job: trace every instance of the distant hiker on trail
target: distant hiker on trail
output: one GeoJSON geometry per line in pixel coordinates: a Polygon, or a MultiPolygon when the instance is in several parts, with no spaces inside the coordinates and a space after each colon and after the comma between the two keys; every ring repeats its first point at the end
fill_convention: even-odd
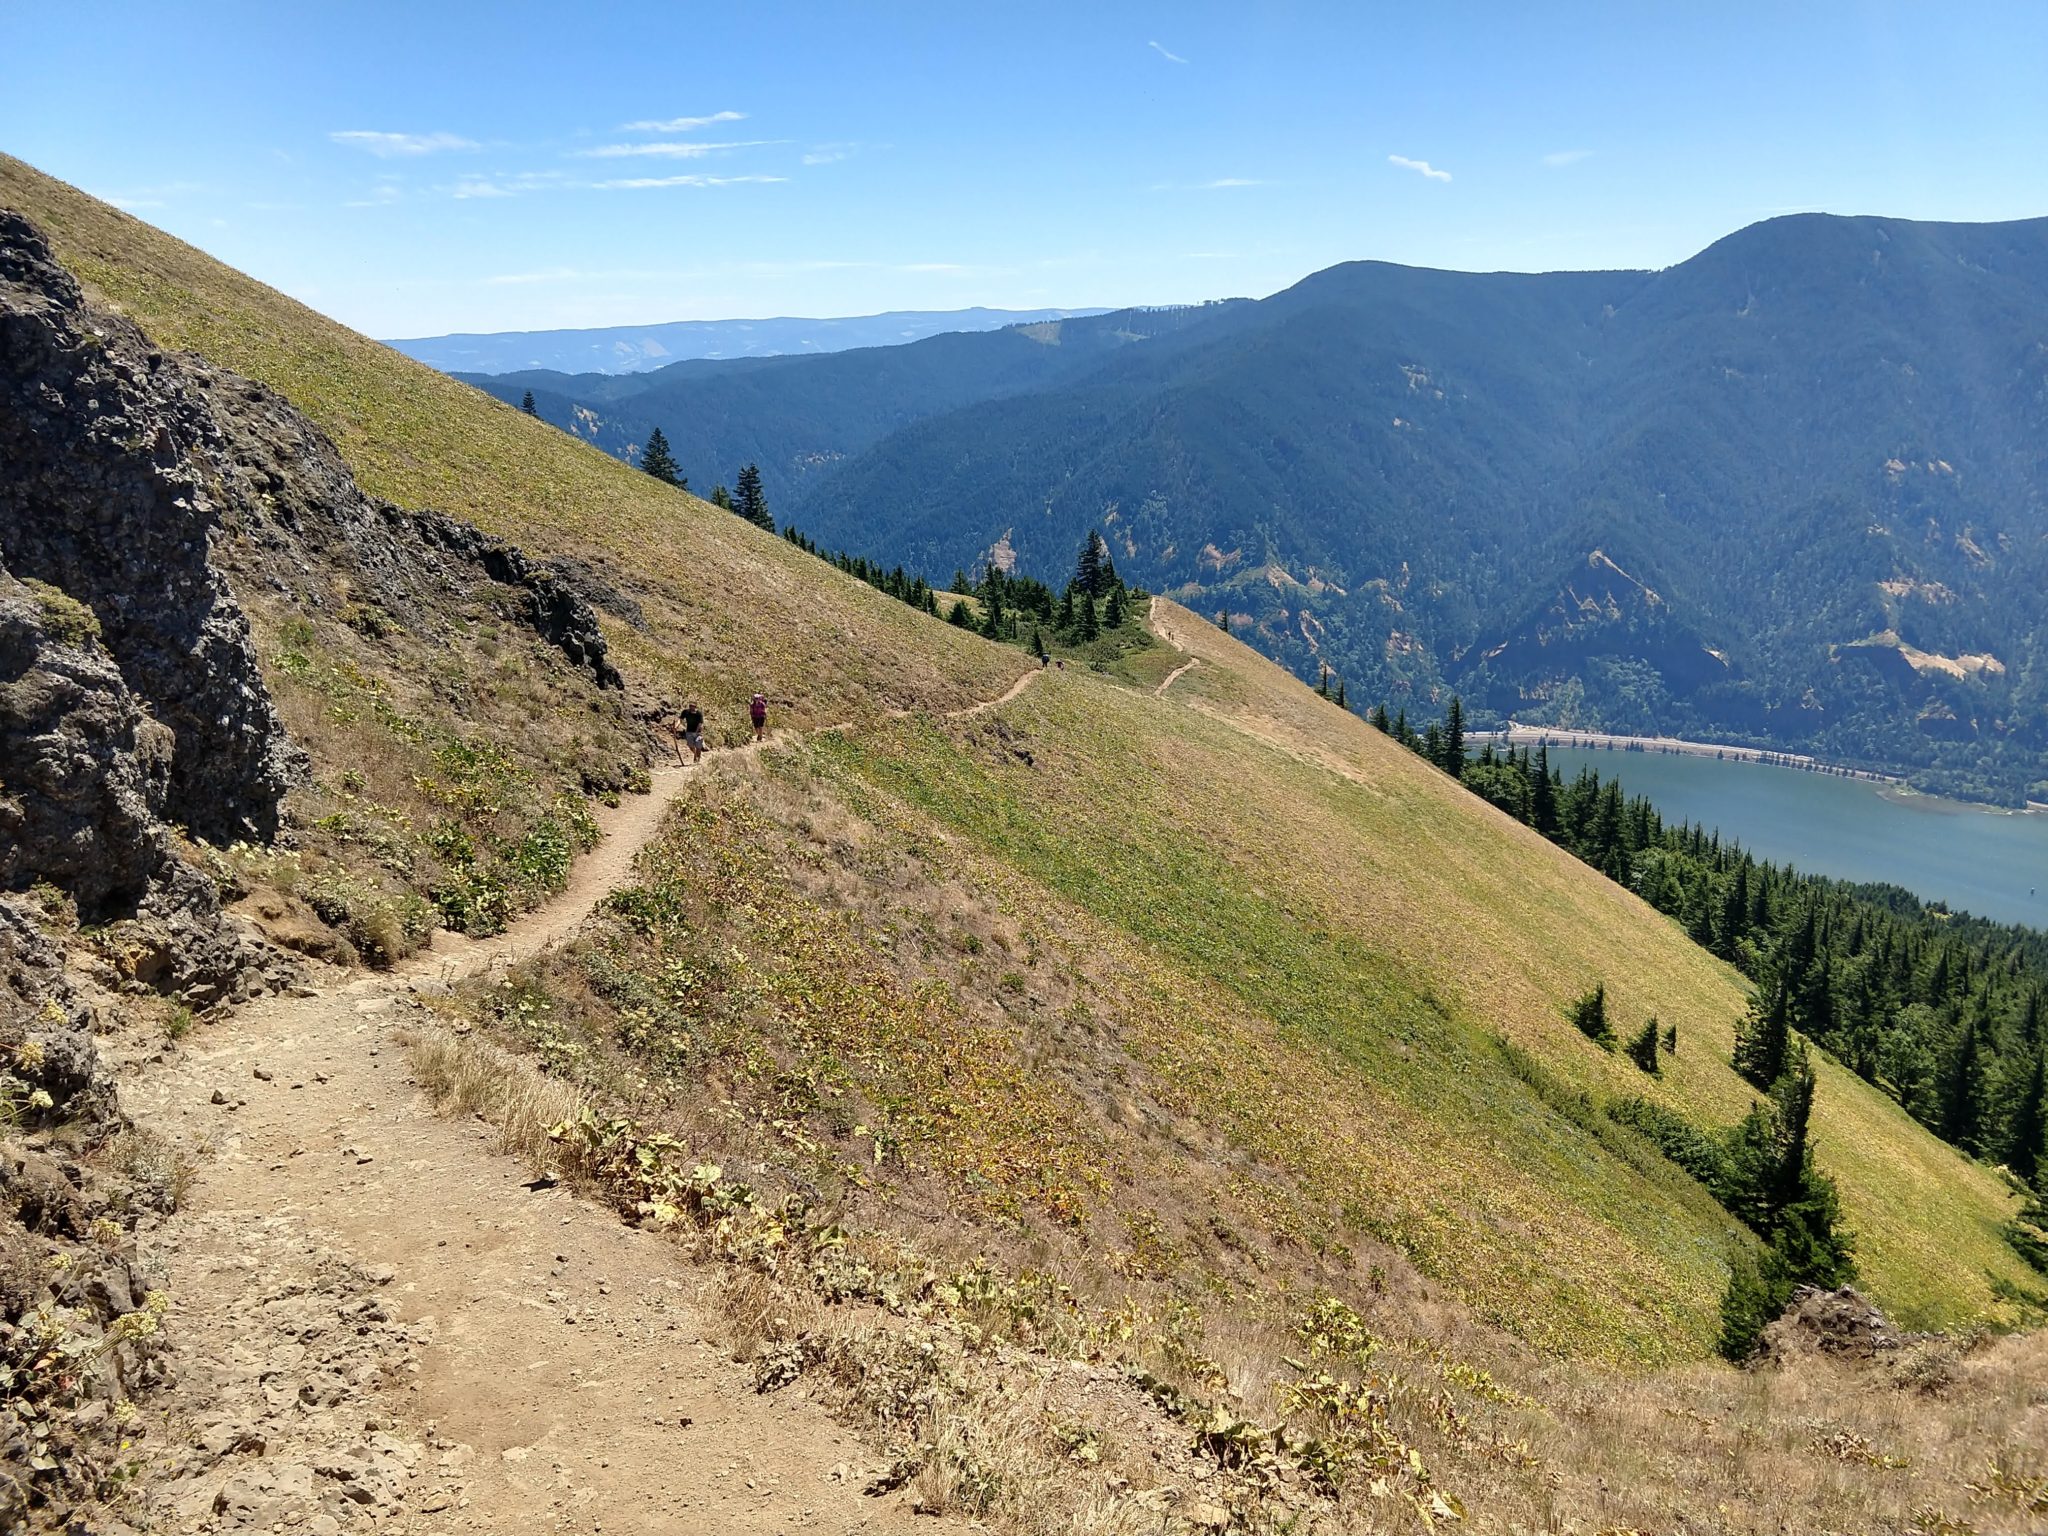
{"type": "Polygon", "coordinates": [[[694,701],[685,706],[682,716],[683,739],[690,749],[692,763],[699,761],[704,751],[703,726],[704,714],[694,701]]]}
{"type": "Polygon", "coordinates": [[[767,701],[763,693],[755,692],[750,703],[750,717],[753,728],[755,742],[764,740],[767,715],[767,701]]]}

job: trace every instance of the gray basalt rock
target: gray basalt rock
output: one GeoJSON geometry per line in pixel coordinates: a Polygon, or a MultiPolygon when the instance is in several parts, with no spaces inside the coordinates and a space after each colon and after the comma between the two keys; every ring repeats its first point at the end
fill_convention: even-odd
{"type": "Polygon", "coordinates": [[[215,471],[228,452],[214,416],[175,365],[127,321],[90,307],[28,220],[0,209],[0,560],[18,577],[46,582],[90,609],[126,686],[174,737],[162,807],[168,818],[213,841],[270,837],[276,832],[279,800],[295,774],[295,760],[259,671],[246,620],[209,556],[226,489],[215,471]]]}
{"type": "Polygon", "coordinates": [[[69,892],[87,915],[139,902],[159,873],[165,854],[159,821],[167,797],[172,734],[143,713],[92,632],[90,612],[50,587],[34,591],[0,569],[0,889],[19,889],[41,880],[69,892]]]}

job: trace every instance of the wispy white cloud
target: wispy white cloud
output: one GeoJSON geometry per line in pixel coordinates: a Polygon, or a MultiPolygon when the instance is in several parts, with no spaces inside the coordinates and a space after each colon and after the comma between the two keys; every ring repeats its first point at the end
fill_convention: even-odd
{"type": "Polygon", "coordinates": [[[447,132],[415,134],[359,130],[329,132],[328,138],[336,144],[362,149],[380,158],[408,158],[453,151],[474,151],[483,147],[476,141],[447,132]]]}
{"type": "Polygon", "coordinates": [[[582,184],[597,190],[630,190],[675,187],[719,187],[743,184],[764,184],[785,182],[787,177],[755,174],[724,177],[698,174],[683,174],[663,177],[618,178],[582,184]]]}
{"type": "Polygon", "coordinates": [[[133,188],[117,192],[98,192],[94,194],[102,200],[126,211],[163,209],[172,201],[185,196],[209,190],[204,184],[188,181],[174,181],[153,186],[133,188]]]}
{"type": "Polygon", "coordinates": [[[1449,183],[1453,179],[1450,172],[1433,167],[1427,160],[1415,159],[1396,154],[1390,154],[1387,158],[1389,163],[1395,166],[1412,170],[1427,179],[1449,183]]]}
{"type": "Polygon", "coordinates": [[[1554,169],[1567,167],[1589,158],[1593,152],[1585,149],[1574,149],[1547,153],[1541,156],[1541,164],[1548,168],[1554,169]]]}
{"type": "Polygon", "coordinates": [[[735,111],[727,110],[703,116],[686,116],[663,120],[641,120],[621,125],[619,131],[633,133],[683,133],[718,124],[744,120],[747,114],[735,111]]]}
{"type": "Polygon", "coordinates": [[[609,144],[572,152],[576,158],[700,158],[725,151],[762,146],[787,141],[657,141],[609,144]]]}
{"type": "Polygon", "coordinates": [[[822,165],[836,163],[847,159],[858,153],[862,146],[857,143],[846,142],[815,145],[801,156],[801,162],[805,165],[822,165]]]}
{"type": "Polygon", "coordinates": [[[1169,50],[1156,40],[1150,40],[1147,45],[1168,62],[1178,65],[1186,65],[1189,60],[1169,50]]]}

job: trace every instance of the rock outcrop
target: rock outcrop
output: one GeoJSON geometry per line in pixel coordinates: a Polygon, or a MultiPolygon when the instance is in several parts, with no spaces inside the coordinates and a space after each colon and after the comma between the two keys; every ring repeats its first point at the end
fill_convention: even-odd
{"type": "Polygon", "coordinates": [[[0,889],[22,889],[39,880],[66,890],[87,914],[138,903],[159,875],[165,852],[159,826],[168,788],[172,734],[141,710],[99,640],[99,626],[91,611],[51,586],[24,586],[0,567],[0,774],[0,889]]]}
{"type": "MultiPolygon", "coordinates": [[[[501,604],[606,689],[623,686],[577,572],[533,563],[516,547],[441,513],[407,510],[363,493],[327,436],[272,389],[187,356],[162,352],[127,320],[91,305],[27,219],[0,208],[0,567],[78,604],[147,723],[136,738],[155,815],[210,842],[271,841],[279,829],[281,798],[305,766],[274,711],[235,586],[316,611],[346,602],[351,620],[372,627],[433,607],[452,593],[491,583],[506,590],[501,604]]],[[[73,656],[41,665],[39,687],[52,687],[73,656]]],[[[131,871],[110,873],[108,891],[136,891],[131,871]]],[[[0,888],[21,882],[0,868],[0,888]]],[[[19,642],[12,665],[26,676],[19,642]]],[[[65,799],[92,794],[72,785],[65,799]]]]}
{"type": "Polygon", "coordinates": [[[262,680],[247,623],[209,553],[225,507],[216,468],[227,452],[219,427],[203,398],[186,386],[185,370],[121,318],[88,308],[76,283],[27,220],[0,209],[0,560],[17,576],[48,583],[91,611],[122,680],[172,738],[162,809],[167,818],[210,840],[267,839],[276,833],[279,800],[295,773],[294,757],[262,680]]]}

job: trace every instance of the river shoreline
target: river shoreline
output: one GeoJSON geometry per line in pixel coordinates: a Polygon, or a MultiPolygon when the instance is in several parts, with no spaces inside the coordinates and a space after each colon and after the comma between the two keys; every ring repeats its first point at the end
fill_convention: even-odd
{"type": "Polygon", "coordinates": [[[2033,816],[2048,813],[2048,804],[2031,800],[2018,807],[1962,799],[1917,789],[1902,777],[1826,761],[1810,755],[1660,736],[1648,737],[1550,727],[1522,725],[1511,721],[1505,728],[1469,732],[1471,741],[1490,740],[1498,747],[1504,746],[1701,757],[1719,760],[1751,762],[1876,784],[1883,798],[1902,804],[1921,802],[1986,814],[2033,816]]]}
{"type": "Polygon", "coordinates": [[[1636,736],[1553,727],[1529,726],[1510,721],[1505,728],[1470,733],[1476,737],[1490,739],[1499,745],[1597,750],[1706,757],[1722,760],[1747,761],[1881,784],[1907,790],[1905,779],[1869,770],[1824,761],[1811,755],[1661,736],[1636,736]]]}

